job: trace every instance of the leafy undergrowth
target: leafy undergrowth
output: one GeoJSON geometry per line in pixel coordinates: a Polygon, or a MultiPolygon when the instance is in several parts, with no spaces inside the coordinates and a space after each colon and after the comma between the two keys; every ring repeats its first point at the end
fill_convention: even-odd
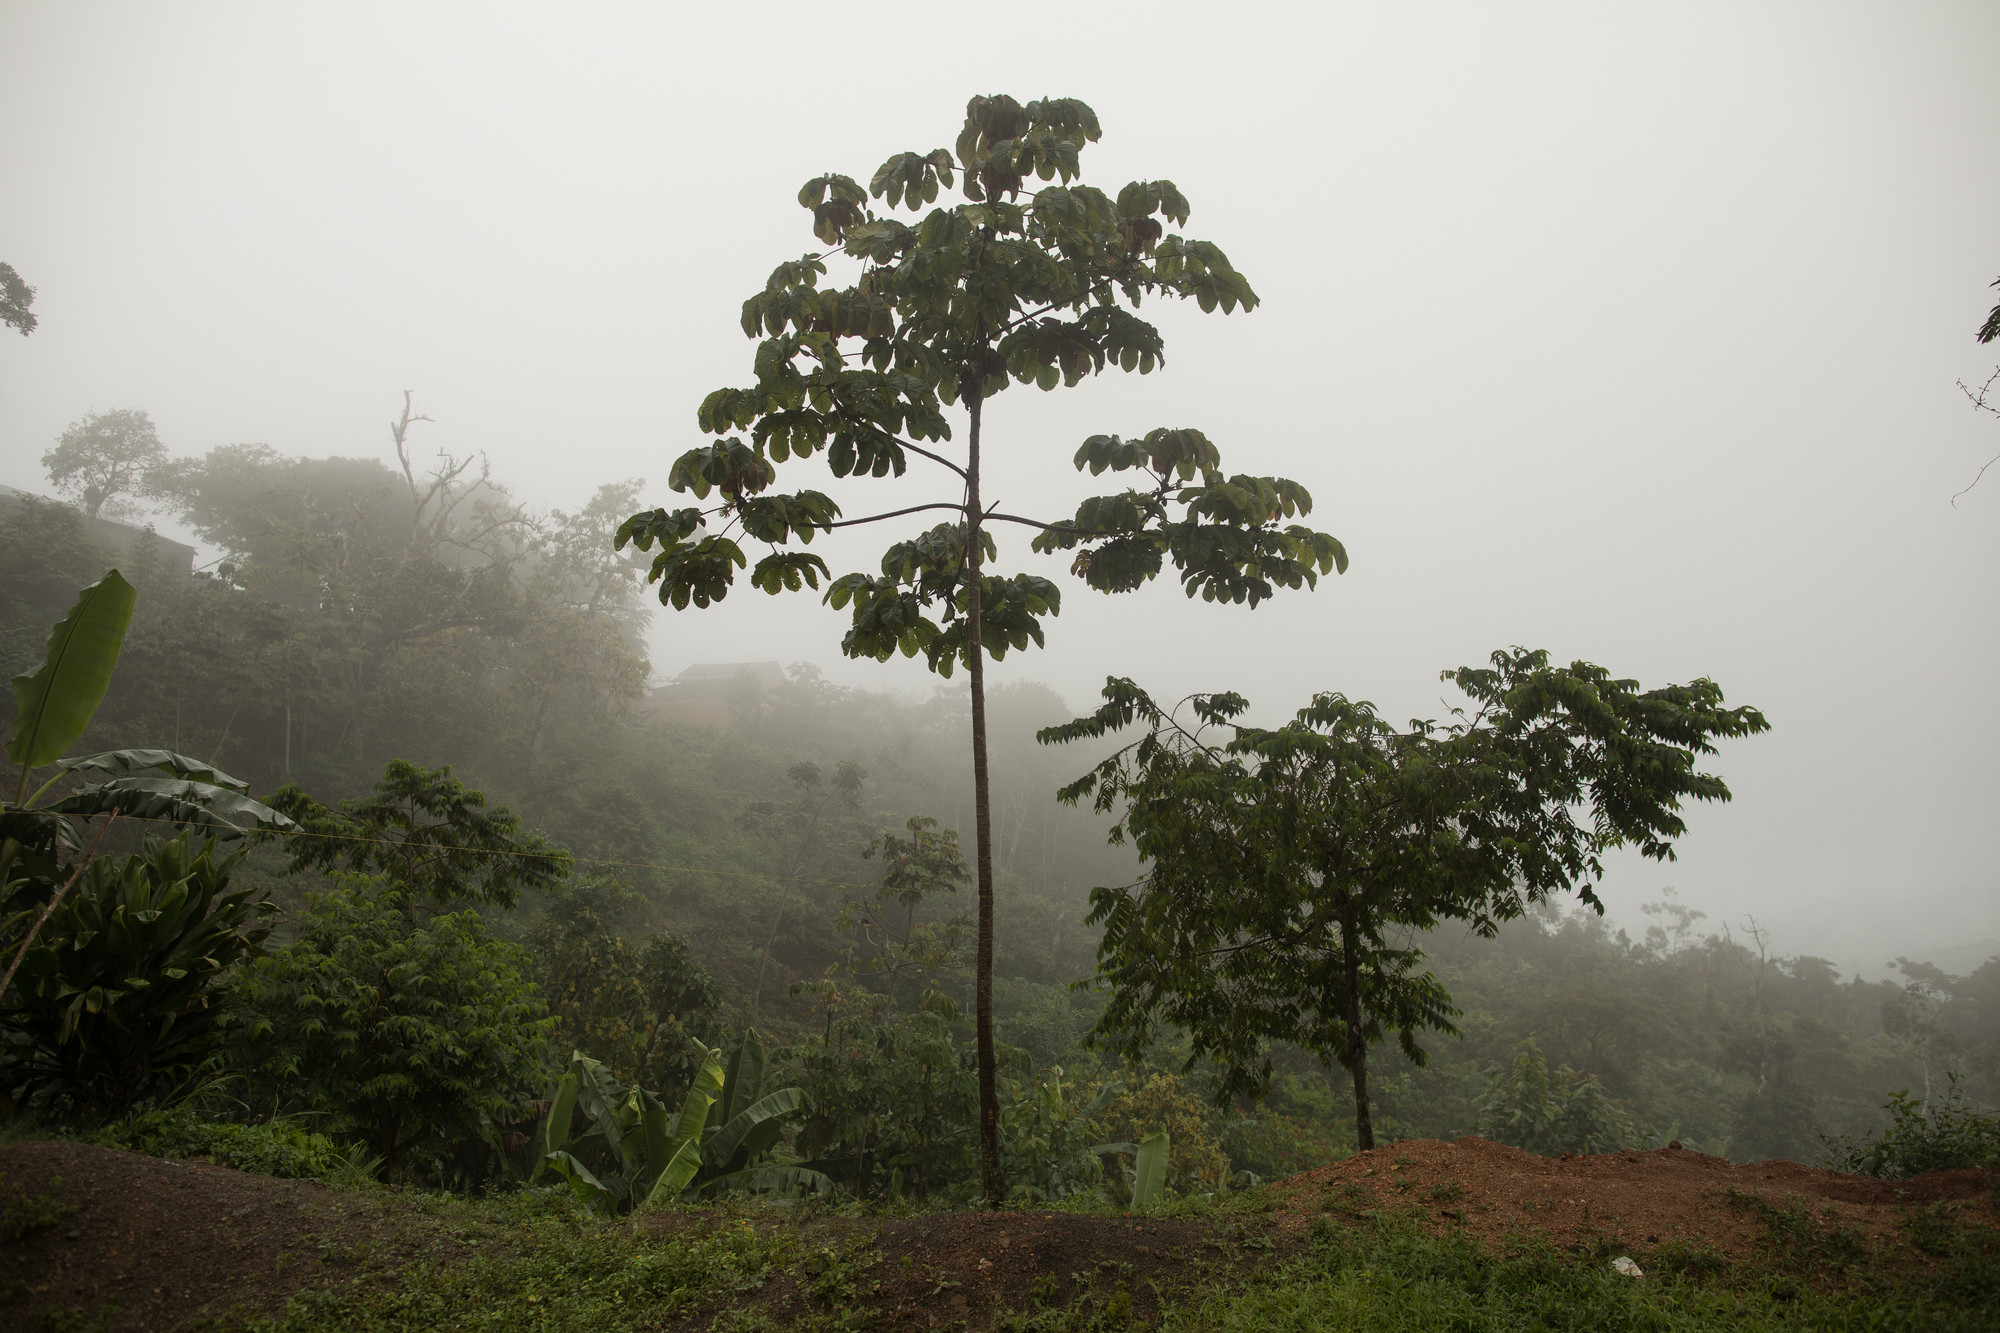
{"type": "Polygon", "coordinates": [[[1000,1329],[1026,1333],[1108,1333],[1112,1330],[1531,1329],[1990,1329],[2000,1290],[1991,1198],[1911,1200],[1888,1231],[1830,1224],[1826,1213],[1785,1197],[1723,1186],[1714,1204],[1756,1237],[1752,1258],[1728,1258],[1693,1235],[1627,1245],[1522,1230],[1503,1245],[1438,1213],[1487,1203],[1470,1180],[1389,1193],[1380,1203],[1327,1194],[1301,1226],[1296,1188],[1255,1190],[1214,1202],[1184,1201],[1142,1218],[1095,1210],[901,1213],[743,1203],[609,1222],[584,1214],[553,1190],[476,1200],[249,1175],[204,1162],[172,1163],[80,1144],[20,1144],[0,1149],[14,1224],[0,1234],[0,1324],[12,1329],[500,1330],[849,1330],[1000,1329]],[[1627,1276],[1612,1265],[1619,1256],[1636,1260],[1644,1276],[1627,1276]]]}

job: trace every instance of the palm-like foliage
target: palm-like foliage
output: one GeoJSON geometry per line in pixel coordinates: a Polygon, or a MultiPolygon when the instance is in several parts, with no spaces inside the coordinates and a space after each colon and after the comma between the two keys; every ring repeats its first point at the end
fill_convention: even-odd
{"type": "MultiPolygon", "coordinates": [[[[17,1102],[58,1101],[92,1116],[120,1112],[143,1099],[169,1094],[187,1081],[216,1053],[221,1034],[206,988],[270,933],[264,919],[274,910],[257,890],[228,888],[243,853],[220,856],[213,838],[197,843],[185,835],[169,840],[149,840],[141,854],[91,861],[76,891],[64,898],[24,957],[10,1003],[0,1008],[0,1028],[8,1042],[0,1059],[0,1083],[17,1102]]],[[[16,937],[39,907],[30,900],[0,925],[0,935],[16,937]]],[[[17,889],[18,843],[0,853],[0,873],[17,889]]]]}
{"type": "Polygon", "coordinates": [[[806,1106],[806,1095],[794,1086],[765,1092],[766,1055],[754,1031],[747,1031],[724,1069],[719,1050],[708,1050],[678,1111],[670,1112],[661,1100],[639,1086],[621,1087],[602,1063],[577,1051],[550,1096],[550,1109],[536,1147],[543,1155],[538,1165],[562,1176],[583,1203],[602,1213],[649,1210],[673,1202],[689,1191],[831,1191],[832,1181],[817,1171],[762,1162],[782,1132],[783,1119],[806,1106]],[[572,1138],[571,1129],[579,1111],[589,1127],[572,1138]]]}

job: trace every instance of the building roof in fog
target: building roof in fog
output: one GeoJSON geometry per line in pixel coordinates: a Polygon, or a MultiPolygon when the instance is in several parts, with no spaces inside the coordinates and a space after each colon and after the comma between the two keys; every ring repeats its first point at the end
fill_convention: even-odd
{"type": "MultiPolygon", "coordinates": [[[[153,556],[163,564],[184,573],[191,573],[197,552],[195,547],[161,535],[152,529],[101,517],[94,518],[79,512],[87,535],[99,545],[128,558],[132,558],[143,541],[153,542],[153,556]]],[[[0,484],[0,504],[29,500],[66,504],[65,502],[0,484]]]]}
{"type": "Polygon", "coordinates": [[[670,684],[696,684],[728,681],[747,675],[765,684],[779,684],[785,680],[783,669],[777,661],[709,663],[691,665],[673,678],[670,684]]]}

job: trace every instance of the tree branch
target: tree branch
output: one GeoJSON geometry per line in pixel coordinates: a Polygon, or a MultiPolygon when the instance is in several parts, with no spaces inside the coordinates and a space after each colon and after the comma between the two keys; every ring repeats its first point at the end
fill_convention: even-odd
{"type": "Polygon", "coordinates": [[[948,509],[963,512],[965,507],[962,503],[938,502],[918,505],[861,518],[838,520],[820,526],[827,530],[835,528],[865,524],[921,511],[940,509],[948,509]]]}

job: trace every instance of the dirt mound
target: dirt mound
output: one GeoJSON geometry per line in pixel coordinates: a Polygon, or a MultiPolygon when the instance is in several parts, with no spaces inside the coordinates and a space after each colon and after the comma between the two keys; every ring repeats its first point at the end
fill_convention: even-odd
{"type": "Polygon", "coordinates": [[[352,1274],[369,1242],[385,1229],[382,1206],[366,1197],[332,1190],[318,1184],[248,1174],[203,1162],[176,1162],[73,1143],[43,1142],[0,1147],[0,1189],[10,1200],[47,1196],[59,1217],[12,1240],[0,1235],[0,1325],[31,1329],[42,1312],[106,1313],[110,1330],[160,1329],[240,1310],[275,1314],[301,1285],[339,1280],[352,1274]]]}
{"type": "Polygon", "coordinates": [[[1302,1230],[1315,1215],[1418,1210],[1438,1229],[1463,1228],[1492,1250],[1504,1251],[1538,1238],[1567,1251],[1648,1249],[1677,1243],[1727,1262],[1742,1262],[1767,1253],[1772,1245],[1862,1247],[1879,1255],[1906,1249],[1905,1217],[1927,1204],[1950,1204],[1960,1222],[1994,1226],[2000,1174],[1970,1170],[1942,1171],[1899,1182],[1845,1175],[1779,1160],[1742,1165],[1680,1148],[1547,1158],[1468,1135],[1453,1142],[1425,1140],[1399,1142],[1278,1183],[1280,1229],[1302,1230]]]}
{"type": "Polygon", "coordinates": [[[1124,1218],[1012,1210],[937,1214],[881,1221],[855,1237],[860,1269],[841,1290],[814,1290],[815,1266],[809,1262],[793,1290],[774,1293],[773,1307],[785,1315],[865,1306],[872,1317],[868,1327],[896,1330],[983,1328],[997,1312],[1091,1304],[1118,1315],[1109,1322],[1122,1328],[1129,1317],[1148,1318],[1156,1312],[1159,1291],[1182,1285],[1208,1260],[1234,1265],[1268,1246],[1256,1239],[1202,1222],[1157,1218],[1124,1218]]]}

